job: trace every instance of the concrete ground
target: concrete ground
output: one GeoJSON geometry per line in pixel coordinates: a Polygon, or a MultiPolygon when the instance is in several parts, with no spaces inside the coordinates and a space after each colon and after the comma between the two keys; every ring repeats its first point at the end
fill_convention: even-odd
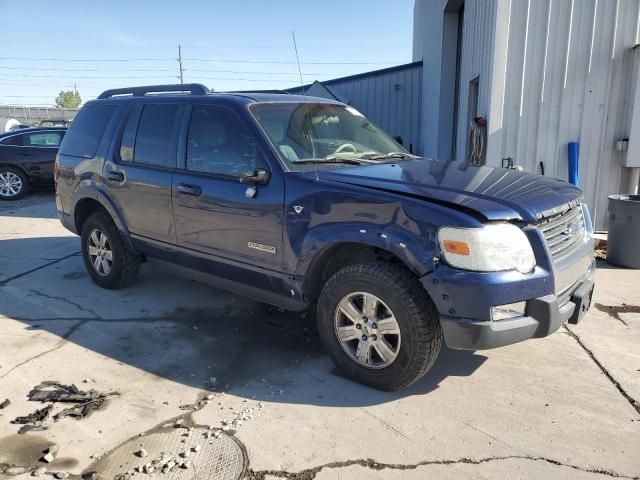
{"type": "Polygon", "coordinates": [[[419,384],[398,393],[379,392],[342,379],[322,351],[313,329],[313,318],[283,312],[172,274],[151,263],[144,265],[137,285],[121,291],[106,291],[91,283],[79,254],[79,240],[59,225],[51,195],[41,195],[17,204],[0,204],[0,404],[6,397],[12,403],[0,411],[0,473],[0,477],[27,478],[35,467],[45,466],[48,472],[65,472],[77,478],[93,470],[104,476],[120,466],[115,455],[133,456],[133,447],[175,422],[217,428],[237,420],[222,436],[234,435],[246,455],[246,478],[353,479],[496,478],[638,478],[640,474],[640,405],[633,399],[640,399],[640,271],[616,269],[600,263],[594,307],[583,322],[544,338],[489,351],[467,352],[444,349],[434,369],[419,384]],[[10,422],[43,406],[27,399],[28,392],[43,381],[55,381],[101,392],[116,392],[101,409],[82,419],[47,420],[47,430],[16,434],[20,426],[10,422]],[[55,460],[48,465],[38,460],[52,443],[59,447],[55,460]]]}

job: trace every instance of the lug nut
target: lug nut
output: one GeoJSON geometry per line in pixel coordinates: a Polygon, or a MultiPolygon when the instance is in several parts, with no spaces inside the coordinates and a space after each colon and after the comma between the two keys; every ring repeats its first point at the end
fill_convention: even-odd
{"type": "Polygon", "coordinates": [[[375,341],[377,340],[377,335],[373,334],[375,335],[372,335],[372,340],[375,341]]]}
{"type": "Polygon", "coordinates": [[[361,339],[366,341],[367,340],[367,336],[365,335],[364,335],[361,337],[363,338],[361,339]]]}
{"type": "Polygon", "coordinates": [[[362,327],[362,325],[360,324],[356,324],[356,328],[359,329],[363,328],[362,327]]]}
{"type": "Polygon", "coordinates": [[[375,329],[377,328],[377,324],[375,323],[374,323],[370,326],[375,329]]]}

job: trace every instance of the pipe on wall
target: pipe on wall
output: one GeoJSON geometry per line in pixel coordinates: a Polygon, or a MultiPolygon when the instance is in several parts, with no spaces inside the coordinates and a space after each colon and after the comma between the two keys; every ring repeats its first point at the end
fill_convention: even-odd
{"type": "Polygon", "coordinates": [[[629,194],[634,195],[638,194],[639,185],[640,181],[640,167],[631,167],[629,169],[630,173],[629,177],[628,192],[629,194]]]}
{"type": "Polygon", "coordinates": [[[575,186],[579,187],[579,142],[570,142],[568,145],[568,181],[575,186]]]}

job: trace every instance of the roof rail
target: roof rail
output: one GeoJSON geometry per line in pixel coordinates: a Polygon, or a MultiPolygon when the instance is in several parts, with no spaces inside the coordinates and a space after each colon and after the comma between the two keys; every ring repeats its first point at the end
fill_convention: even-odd
{"type": "Polygon", "coordinates": [[[101,93],[97,98],[100,99],[110,98],[119,95],[143,96],[149,93],[181,93],[188,92],[192,95],[202,95],[210,93],[210,90],[202,84],[193,83],[191,84],[181,84],[159,85],[144,86],[112,89],[108,90],[101,93]]]}
{"type": "Polygon", "coordinates": [[[221,92],[224,93],[232,93],[241,94],[254,93],[275,94],[283,94],[290,95],[290,92],[280,89],[265,89],[261,90],[258,89],[254,90],[236,90],[221,92]]]}

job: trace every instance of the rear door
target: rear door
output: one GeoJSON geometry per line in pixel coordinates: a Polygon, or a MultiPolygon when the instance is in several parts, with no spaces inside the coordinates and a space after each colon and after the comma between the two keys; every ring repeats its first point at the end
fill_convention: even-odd
{"type": "MultiPolygon", "coordinates": [[[[282,247],[282,221],[284,194],[283,180],[280,172],[272,172],[268,184],[253,187],[240,182],[241,177],[254,174],[257,168],[268,169],[251,129],[236,113],[225,107],[211,104],[196,105],[191,108],[184,150],[184,169],[178,170],[174,177],[173,200],[174,216],[179,246],[234,261],[238,261],[258,269],[263,268],[281,271],[283,262],[282,247]]],[[[245,274],[244,282],[252,283],[245,274]]]]}
{"type": "Polygon", "coordinates": [[[176,103],[134,103],[125,115],[126,121],[121,130],[119,147],[115,148],[111,159],[105,163],[103,174],[110,193],[124,217],[128,228],[134,239],[175,244],[176,238],[172,212],[172,182],[176,165],[178,136],[183,117],[184,106],[176,103]]]}
{"type": "Polygon", "coordinates": [[[65,132],[61,130],[50,130],[27,133],[23,134],[23,140],[22,155],[29,166],[29,175],[38,182],[45,183],[53,183],[53,178],[55,158],[65,132]]]}

